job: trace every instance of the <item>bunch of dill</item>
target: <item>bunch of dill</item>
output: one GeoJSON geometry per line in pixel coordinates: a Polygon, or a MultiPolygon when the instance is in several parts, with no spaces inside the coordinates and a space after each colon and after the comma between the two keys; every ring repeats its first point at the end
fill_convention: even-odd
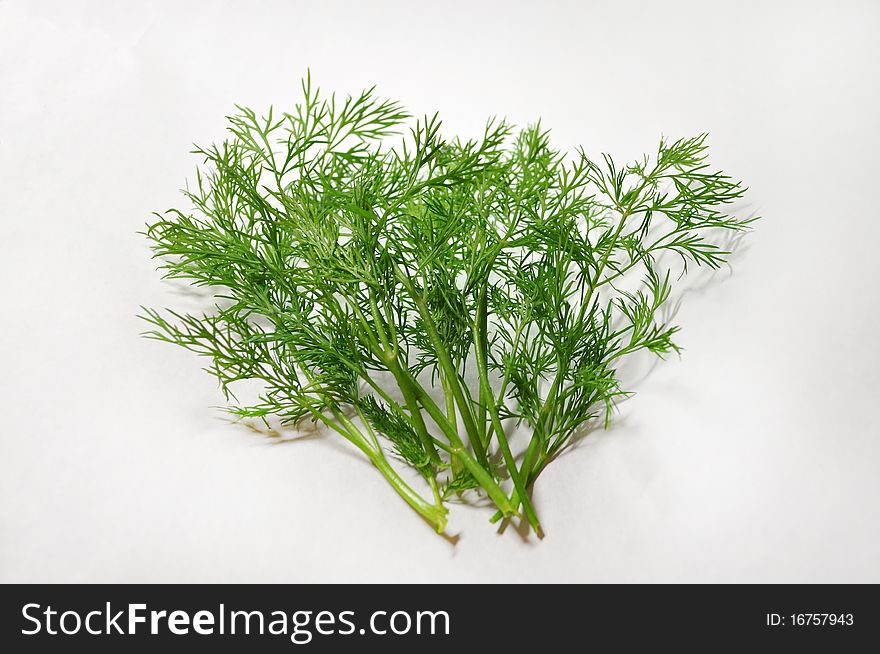
{"type": "Polygon", "coordinates": [[[718,243],[723,234],[747,230],[751,220],[726,214],[726,207],[744,194],[741,184],[707,167],[705,136],[660,143],[655,154],[621,167],[607,155],[594,162],[581,150],[567,156],[554,149],[539,123],[517,132],[504,121],[489,121],[480,140],[444,139],[437,116],[417,121],[404,138],[397,135],[409,117],[398,103],[376,99],[372,89],[347,99],[323,98],[308,78],[302,82],[303,99],[291,113],[259,115],[243,107],[230,120],[228,140],[196,151],[205,161],[187,195],[191,208],[160,213],[146,231],[166,277],[209,288],[216,299],[213,310],[200,316],[144,309],[151,337],[174,343],[207,357],[228,401],[234,401],[230,386],[243,379],[258,380],[263,390],[259,402],[229,407],[235,415],[298,425],[305,421],[320,423],[358,447],[405,501],[439,532],[445,530],[448,500],[476,488],[498,508],[493,520],[521,515],[539,535],[542,529],[531,499],[532,486],[543,470],[590,421],[606,420],[616,399],[625,394],[616,371],[623,358],[646,350],[661,356],[678,349],[672,338],[678,330],[662,318],[672,285],[669,267],[661,264],[664,253],[678,255],[682,275],[693,265],[718,267],[729,253],[718,243]],[[415,469],[426,482],[420,493],[389,461],[388,452],[415,469]],[[532,436],[516,453],[508,439],[515,425],[525,425],[532,436]]]}

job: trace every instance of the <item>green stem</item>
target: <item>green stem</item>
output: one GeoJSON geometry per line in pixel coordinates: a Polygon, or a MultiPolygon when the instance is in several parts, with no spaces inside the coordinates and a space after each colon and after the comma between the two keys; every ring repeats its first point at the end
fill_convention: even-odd
{"type": "MultiPolygon", "coordinates": [[[[510,380],[510,367],[506,365],[506,368],[497,397],[495,401],[499,405],[503,403],[510,380]]],[[[511,353],[516,352],[523,333],[523,329],[526,323],[526,319],[524,318],[518,322],[513,342],[510,348],[511,353]]],[[[527,334],[526,338],[528,338],[529,331],[527,328],[527,334]]]]}
{"type": "MultiPolygon", "coordinates": [[[[446,378],[445,374],[440,373],[441,384],[444,392],[446,415],[448,421],[453,429],[458,433],[457,417],[454,399],[449,383],[446,378]]],[[[461,461],[457,458],[453,458],[451,461],[453,473],[459,472],[462,468],[461,461]]]]}
{"type": "Polygon", "coordinates": [[[340,434],[361,450],[386,479],[399,495],[439,533],[444,531],[447,523],[445,507],[427,502],[410,486],[400,476],[389,463],[380,448],[375,449],[369,446],[369,442],[360,430],[340,410],[333,408],[332,412],[336,420],[331,420],[318,411],[312,411],[313,415],[320,421],[340,434]]]}
{"type": "Polygon", "coordinates": [[[484,445],[480,438],[472,413],[472,408],[465,397],[457,372],[449,354],[442,342],[437,331],[435,323],[422,296],[416,291],[409,278],[395,265],[395,272],[414,302],[425,325],[425,329],[437,356],[442,372],[446,375],[452,390],[455,401],[459,408],[464,427],[478,460],[486,469],[490,469],[484,445]]]}
{"type": "Polygon", "coordinates": [[[515,513],[505,492],[483,466],[474,459],[464,445],[455,428],[427,392],[412,375],[409,370],[400,365],[396,359],[386,360],[389,369],[394,376],[405,398],[414,427],[422,439],[424,435],[431,440],[431,449],[435,454],[434,441],[430,436],[419,409],[419,404],[424,407],[449,440],[450,447],[446,448],[452,457],[458,458],[463,466],[474,476],[503,515],[509,516],[515,513]]]}
{"type": "Polygon", "coordinates": [[[417,398],[410,385],[406,376],[402,374],[401,367],[398,361],[398,350],[396,340],[393,344],[384,330],[383,322],[374,294],[371,289],[370,294],[370,301],[374,319],[384,350],[381,355],[387,366],[394,376],[403,395],[410,414],[411,421],[425,451],[434,465],[440,465],[442,461],[424,422],[418,404],[417,398]]]}
{"type": "Polygon", "coordinates": [[[489,472],[477,462],[464,445],[456,430],[424,388],[413,379],[413,388],[418,395],[419,401],[450,442],[451,446],[449,450],[451,456],[460,458],[462,464],[477,480],[504,516],[512,516],[515,512],[508,497],[489,472]]]}
{"type": "MultiPolygon", "coordinates": [[[[538,451],[538,440],[533,438],[530,442],[524,457],[520,472],[523,482],[524,491],[522,496],[520,495],[519,490],[515,488],[511,497],[511,502],[513,506],[518,507],[521,498],[519,497],[528,497],[527,489],[534,483],[536,476],[532,474],[534,462],[537,457],[538,451]]],[[[499,511],[494,514],[489,522],[495,523],[505,516],[499,511]]]]}
{"type": "Polygon", "coordinates": [[[442,461],[435,446],[434,441],[429,432],[423,418],[419,407],[418,396],[412,386],[409,376],[404,373],[397,359],[389,356],[386,360],[388,367],[395,379],[404,397],[412,424],[424,448],[432,462],[436,465],[440,465],[442,461]]]}
{"type": "Polygon", "coordinates": [[[480,389],[480,401],[478,408],[477,423],[482,441],[488,449],[491,444],[491,435],[488,431],[486,417],[488,406],[492,393],[488,380],[488,374],[483,374],[483,367],[488,367],[487,357],[488,347],[488,295],[488,277],[482,283],[477,305],[476,330],[475,328],[474,344],[477,349],[477,365],[480,372],[479,377],[480,389]],[[483,356],[481,361],[480,352],[483,356]]]}
{"type": "MultiPolygon", "coordinates": [[[[458,459],[461,463],[478,481],[504,516],[515,513],[506,494],[485,469],[471,457],[458,435],[457,430],[446,418],[427,393],[407,369],[401,366],[396,358],[388,356],[397,350],[389,341],[381,331],[374,338],[382,339],[382,343],[372,343],[380,350],[376,353],[382,357],[397,382],[406,402],[413,425],[422,443],[431,445],[425,448],[435,463],[443,462],[436,451],[435,444],[428,431],[418,407],[418,403],[425,407],[449,440],[451,446],[447,449],[453,457],[458,459]]],[[[375,324],[379,325],[382,321],[378,320],[378,308],[374,298],[371,298],[375,324]]],[[[362,326],[369,326],[363,315],[359,315],[362,326]]],[[[388,399],[383,391],[382,396],[388,399]]],[[[375,382],[369,381],[376,387],[375,382]]]]}
{"type": "MultiPolygon", "coordinates": [[[[587,307],[591,304],[592,298],[612,252],[631,212],[631,205],[625,209],[621,209],[621,216],[609,243],[605,250],[594,275],[590,280],[588,292],[581,305],[576,322],[580,322],[586,314],[587,307]]],[[[565,368],[560,362],[557,366],[557,371],[546,399],[543,404],[537,423],[543,427],[543,423],[550,411],[555,407],[556,397],[564,375],[565,368]]],[[[532,463],[528,461],[530,451],[536,450],[537,443],[535,438],[539,438],[537,430],[530,442],[522,468],[527,474],[532,463]]],[[[511,502],[514,507],[518,507],[521,500],[521,494],[515,488],[511,497],[511,502]]],[[[493,520],[499,519],[498,513],[493,518],[493,520]]],[[[643,188],[644,183],[637,193],[643,188]]]]}
{"type": "MultiPolygon", "coordinates": [[[[514,485],[514,496],[521,500],[527,520],[536,533],[541,533],[541,527],[535,511],[528,495],[510,448],[498,412],[498,408],[493,400],[488,377],[488,363],[486,353],[483,347],[484,337],[479,334],[480,326],[475,324],[475,336],[474,340],[477,365],[480,377],[480,385],[483,392],[482,403],[488,410],[495,433],[507,467],[514,485]]],[[[485,300],[485,294],[483,294],[483,303],[485,300]]]]}
{"type": "MultiPolygon", "coordinates": [[[[384,456],[380,454],[371,458],[372,463],[381,472],[402,498],[426,520],[433,526],[437,533],[441,533],[445,530],[447,522],[447,510],[440,505],[430,503],[426,501],[411,488],[396,472],[384,456]]],[[[436,496],[436,481],[432,486],[436,496]]],[[[434,479],[429,479],[430,484],[434,479]]]]}

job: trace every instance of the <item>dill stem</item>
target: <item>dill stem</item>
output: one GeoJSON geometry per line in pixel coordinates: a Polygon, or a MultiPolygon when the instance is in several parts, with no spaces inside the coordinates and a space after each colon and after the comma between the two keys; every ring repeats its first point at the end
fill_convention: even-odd
{"type": "MultiPolygon", "coordinates": [[[[550,436],[543,433],[544,422],[555,408],[556,399],[564,374],[565,367],[559,362],[557,366],[557,371],[539,415],[535,431],[532,436],[521,469],[529,477],[532,464],[538,445],[538,441],[550,436]]],[[[583,320],[587,308],[590,304],[599,281],[620,236],[627,220],[631,214],[631,208],[621,210],[621,216],[608,245],[605,250],[594,275],[590,280],[588,290],[579,310],[577,322],[583,320]]],[[[510,498],[515,511],[517,509],[525,494],[515,487],[510,498]]],[[[492,518],[493,522],[501,518],[497,513],[492,518]]],[[[635,195],[645,187],[644,182],[635,195]]]]}
{"type": "Polygon", "coordinates": [[[473,326],[476,362],[480,379],[481,403],[484,412],[487,410],[506,465],[514,485],[515,493],[521,498],[526,518],[536,533],[542,533],[539,521],[530,499],[527,494],[501,422],[491,389],[488,376],[488,356],[485,347],[487,340],[486,333],[488,324],[486,319],[487,297],[487,289],[484,283],[478,299],[478,316],[473,326]]]}
{"type": "MultiPolygon", "coordinates": [[[[520,474],[522,481],[522,491],[515,487],[511,495],[511,503],[515,509],[519,506],[522,497],[528,498],[528,489],[535,479],[532,473],[535,460],[538,454],[539,448],[539,441],[543,438],[537,435],[537,429],[529,443],[520,468],[520,474]]],[[[503,517],[502,512],[496,512],[489,521],[495,523],[503,517]]]]}
{"type": "Polygon", "coordinates": [[[492,426],[494,430],[506,465],[514,485],[514,490],[511,502],[515,511],[518,505],[516,501],[521,501],[528,521],[537,534],[542,534],[541,526],[536,513],[526,491],[526,487],[522,479],[521,470],[517,469],[516,463],[512,453],[498,413],[497,407],[492,401],[492,396],[488,386],[487,367],[484,362],[480,362],[480,354],[478,350],[478,366],[484,388],[483,402],[487,403],[492,426]]]}
{"type": "Polygon", "coordinates": [[[368,439],[357,426],[338,409],[334,408],[332,412],[335,420],[331,420],[320,411],[313,411],[313,415],[323,423],[336,431],[364,453],[400,496],[440,534],[445,530],[447,522],[446,516],[447,512],[445,508],[428,502],[405,481],[390,464],[380,447],[370,447],[368,439]]]}
{"type": "Polygon", "coordinates": [[[414,388],[422,405],[450,442],[449,454],[453,457],[457,457],[465,468],[470,472],[483,488],[489,497],[504,516],[509,516],[515,513],[506,492],[500,487],[490,472],[479,463],[470,453],[459,436],[457,431],[427,392],[417,381],[412,379],[414,388]]]}
{"type": "Polygon", "coordinates": [[[380,315],[375,295],[371,289],[370,294],[370,301],[374,319],[378,329],[378,335],[384,347],[382,357],[392,374],[395,378],[402,393],[411,417],[411,421],[413,425],[425,451],[434,465],[438,465],[442,462],[425,424],[419,408],[417,399],[406,376],[402,375],[401,366],[398,360],[398,349],[396,341],[392,344],[382,325],[384,321],[380,315]]]}
{"type": "Polygon", "coordinates": [[[441,385],[444,392],[445,406],[447,419],[450,425],[458,432],[457,421],[457,414],[455,406],[455,402],[450,381],[449,381],[444,371],[439,376],[441,381],[441,385]]]}
{"type": "Polygon", "coordinates": [[[486,454],[486,450],[475,424],[470,405],[465,397],[458,375],[447,350],[444,346],[439,336],[433,319],[423,298],[414,288],[410,279],[395,265],[395,272],[415,304],[420,315],[425,325],[425,330],[438,358],[438,362],[451,387],[453,396],[458,406],[465,429],[478,461],[488,470],[491,469],[486,454]]]}
{"type": "MultiPolygon", "coordinates": [[[[441,385],[444,393],[446,413],[447,419],[452,429],[458,433],[457,416],[454,399],[450,386],[445,374],[441,372],[439,376],[441,381],[441,385]]],[[[451,458],[451,464],[453,473],[458,473],[462,468],[461,460],[457,458],[451,458]]]]}
{"type": "Polygon", "coordinates": [[[417,396],[407,375],[403,374],[402,369],[396,358],[392,358],[389,353],[385,360],[388,367],[395,379],[404,397],[412,424],[426,452],[433,463],[437,465],[442,463],[433,439],[428,431],[419,407],[417,396]]]}
{"type": "MultiPolygon", "coordinates": [[[[375,467],[381,472],[402,498],[426,520],[434,527],[438,534],[445,530],[447,522],[447,510],[438,504],[433,504],[426,501],[407,484],[398,474],[382,454],[378,453],[372,456],[368,454],[375,467]]],[[[430,483],[434,480],[428,479],[436,498],[436,482],[430,483]]]]}
{"type": "Polygon", "coordinates": [[[478,298],[477,313],[475,324],[474,344],[476,349],[480,388],[478,410],[478,418],[477,422],[482,441],[488,450],[491,443],[491,433],[488,429],[486,421],[488,405],[494,399],[488,380],[487,362],[488,342],[488,313],[487,298],[488,276],[482,283],[480,293],[478,298]],[[481,369],[485,363],[486,370],[481,369]],[[481,361],[480,352],[482,357],[485,361],[481,361]]]}
{"type": "MultiPolygon", "coordinates": [[[[435,442],[428,431],[418,405],[420,403],[445,434],[451,446],[447,449],[452,457],[453,462],[457,459],[479,482],[502,514],[509,515],[514,513],[507,495],[487,470],[488,462],[485,467],[473,459],[459,436],[454,421],[448,420],[427,392],[412,375],[392,354],[397,351],[396,345],[389,342],[383,332],[379,332],[377,337],[371,337],[371,344],[388,367],[404,396],[413,426],[423,443],[431,443],[427,452],[441,462],[435,448],[435,442]],[[375,338],[382,339],[382,344],[378,343],[375,338]]],[[[374,296],[371,300],[375,322],[381,324],[374,296]]],[[[362,314],[358,316],[362,324],[367,327],[367,323],[362,314]]],[[[378,389],[378,384],[369,379],[371,385],[378,389]]],[[[446,374],[449,370],[444,368],[440,373],[446,374]]],[[[387,395],[383,392],[385,399],[390,401],[387,395]]],[[[449,396],[447,396],[447,409],[449,406],[449,396]]],[[[457,380],[452,383],[457,387],[457,380]]]]}
{"type": "Polygon", "coordinates": [[[408,370],[401,366],[397,360],[385,360],[405,397],[417,432],[431,438],[417,403],[422,405],[445,435],[450,443],[448,451],[453,459],[458,458],[465,469],[469,471],[485,490],[492,501],[505,516],[514,514],[516,510],[512,508],[506,492],[501,488],[487,469],[471,455],[459,436],[457,431],[427,392],[408,370]],[[410,407],[410,400],[418,401],[410,407]]]}

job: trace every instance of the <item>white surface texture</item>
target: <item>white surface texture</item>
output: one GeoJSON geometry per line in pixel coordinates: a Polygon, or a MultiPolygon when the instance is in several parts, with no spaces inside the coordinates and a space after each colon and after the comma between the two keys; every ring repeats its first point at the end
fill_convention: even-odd
{"type": "Polygon", "coordinates": [[[876,421],[880,383],[880,218],[876,164],[880,145],[880,2],[733,2],[4,2],[0,4],[0,581],[340,582],[345,581],[880,582],[880,430],[876,421]],[[418,114],[440,111],[447,133],[475,134],[489,115],[505,115],[519,125],[541,117],[559,146],[627,160],[654,148],[659,138],[709,133],[711,163],[749,184],[748,207],[764,216],[729,270],[686,294],[678,318],[684,352],[639,379],[611,429],[595,433],[547,469],[534,496],[548,536],[540,542],[489,526],[490,511],[457,506],[449,530],[461,536],[456,546],[434,535],[367,463],[329,437],[279,444],[222,419],[217,385],[190,352],[139,338],[138,306],[180,306],[181,294],[160,281],[141,230],[152,212],[186,204],[177,191],[196,169],[190,146],[220,140],[234,103],[288,109],[298,97],[298,80],[308,67],[322,88],[352,94],[371,84],[418,114]]]}

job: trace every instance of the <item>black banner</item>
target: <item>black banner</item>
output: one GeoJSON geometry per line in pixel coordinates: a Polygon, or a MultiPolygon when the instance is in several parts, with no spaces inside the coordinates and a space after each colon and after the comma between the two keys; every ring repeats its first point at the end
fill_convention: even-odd
{"type": "Polygon", "coordinates": [[[516,651],[553,647],[552,651],[606,646],[633,648],[654,642],[658,647],[714,647],[718,645],[845,646],[872,644],[876,640],[880,603],[875,585],[718,586],[610,585],[409,586],[399,585],[9,585],[0,587],[0,643],[6,652],[63,651],[75,647],[91,652],[150,651],[270,652],[331,651],[367,645],[387,651],[431,652],[478,646],[512,647],[516,651]]]}

